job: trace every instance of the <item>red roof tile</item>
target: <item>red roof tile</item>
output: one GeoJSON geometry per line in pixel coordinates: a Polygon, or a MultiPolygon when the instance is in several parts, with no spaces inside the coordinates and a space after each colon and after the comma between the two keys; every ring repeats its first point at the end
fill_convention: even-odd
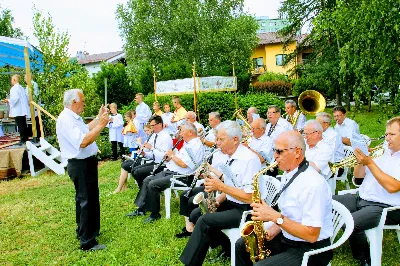
{"type": "Polygon", "coordinates": [[[105,61],[111,58],[123,53],[123,51],[119,51],[115,52],[111,52],[98,54],[88,55],[78,61],[79,64],[84,64],[95,63],[105,61]]]}

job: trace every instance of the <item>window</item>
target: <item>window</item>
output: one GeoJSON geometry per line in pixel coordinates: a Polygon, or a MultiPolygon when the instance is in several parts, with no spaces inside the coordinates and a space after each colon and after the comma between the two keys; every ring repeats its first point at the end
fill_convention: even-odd
{"type": "Polygon", "coordinates": [[[263,57],[258,57],[260,58],[253,58],[253,64],[254,68],[256,68],[263,67],[264,65],[263,57]]]}
{"type": "Polygon", "coordinates": [[[285,55],[283,54],[279,54],[277,55],[276,56],[276,65],[279,66],[283,66],[284,58],[285,60],[285,55]]]}

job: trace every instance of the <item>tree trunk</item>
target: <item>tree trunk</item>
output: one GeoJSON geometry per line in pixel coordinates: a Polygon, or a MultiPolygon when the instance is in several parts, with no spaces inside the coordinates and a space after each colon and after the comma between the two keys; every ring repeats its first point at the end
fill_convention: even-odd
{"type": "Polygon", "coordinates": [[[336,105],[338,106],[342,106],[342,96],[340,87],[339,86],[336,90],[336,105]]]}

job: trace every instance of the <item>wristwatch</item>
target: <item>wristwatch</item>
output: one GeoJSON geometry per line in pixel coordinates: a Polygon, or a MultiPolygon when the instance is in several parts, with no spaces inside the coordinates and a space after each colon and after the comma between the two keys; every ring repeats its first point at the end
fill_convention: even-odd
{"type": "Polygon", "coordinates": [[[278,225],[282,225],[284,221],[284,216],[285,215],[281,214],[281,217],[277,219],[276,224],[278,225]]]}

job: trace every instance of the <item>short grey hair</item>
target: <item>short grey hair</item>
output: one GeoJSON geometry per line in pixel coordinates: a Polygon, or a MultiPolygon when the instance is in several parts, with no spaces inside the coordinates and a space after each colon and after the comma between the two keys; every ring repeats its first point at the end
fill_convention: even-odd
{"type": "Polygon", "coordinates": [[[269,106],[268,107],[268,111],[270,109],[274,109],[274,112],[279,113],[281,113],[281,111],[279,107],[275,105],[271,105],[269,106]]]}
{"type": "Polygon", "coordinates": [[[318,121],[314,120],[308,120],[305,124],[304,129],[307,126],[309,126],[314,130],[321,132],[323,132],[323,130],[322,126],[318,121]]]}
{"type": "Polygon", "coordinates": [[[185,122],[182,126],[183,128],[184,126],[186,130],[191,131],[196,135],[198,134],[197,131],[197,129],[194,124],[193,124],[189,122],[185,122]]]}
{"type": "Polygon", "coordinates": [[[186,115],[188,115],[195,118],[196,120],[196,113],[192,111],[188,111],[186,115]]]}
{"type": "Polygon", "coordinates": [[[323,122],[329,123],[330,126],[332,122],[332,117],[329,113],[323,112],[319,112],[321,113],[317,113],[316,116],[317,117],[321,117],[323,122]]]}
{"type": "Polygon", "coordinates": [[[286,99],[285,104],[289,104],[293,107],[296,107],[297,109],[297,105],[295,101],[293,100],[287,100],[286,99]]]}
{"type": "Polygon", "coordinates": [[[253,123],[255,122],[259,122],[260,129],[261,128],[266,129],[266,124],[267,126],[265,119],[261,118],[258,118],[254,120],[253,123]]]}
{"type": "Polygon", "coordinates": [[[239,141],[243,140],[242,139],[242,131],[240,127],[236,121],[228,120],[225,121],[220,123],[216,128],[217,133],[221,130],[225,130],[227,134],[230,138],[238,137],[239,141]]]}
{"type": "Polygon", "coordinates": [[[80,92],[83,96],[83,91],[80,89],[71,89],[64,92],[63,104],[65,107],[69,107],[71,106],[73,101],[78,102],[80,102],[80,99],[79,94],[80,92]]]}
{"type": "Polygon", "coordinates": [[[258,111],[256,107],[250,107],[248,110],[248,112],[250,112],[258,114],[258,111]]]}
{"type": "Polygon", "coordinates": [[[220,113],[218,112],[213,112],[209,113],[209,116],[214,116],[214,118],[221,121],[220,113]]]}
{"type": "Polygon", "coordinates": [[[290,134],[288,139],[288,143],[290,143],[290,146],[293,147],[298,147],[302,149],[302,154],[305,155],[306,147],[305,141],[301,134],[296,131],[294,131],[293,134],[290,134]]]}

